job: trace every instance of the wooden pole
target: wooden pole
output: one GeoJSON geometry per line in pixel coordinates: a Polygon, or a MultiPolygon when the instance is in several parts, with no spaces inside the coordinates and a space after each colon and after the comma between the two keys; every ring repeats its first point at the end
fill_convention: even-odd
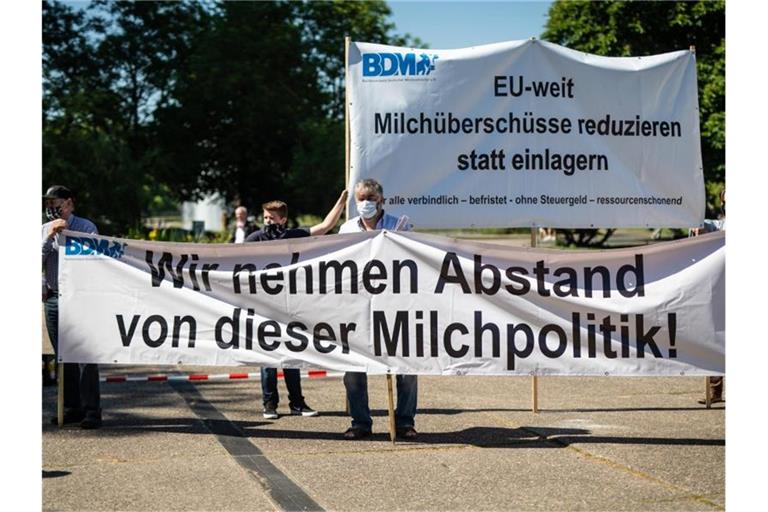
{"type": "MultiPolygon", "coordinates": [[[[533,375],[531,385],[532,383],[532,412],[535,414],[539,412],[538,403],[538,376],[533,375]]],[[[531,247],[535,248],[537,244],[537,240],[538,228],[532,226],[531,231],[531,247]]]]}
{"type": "Polygon", "coordinates": [[[392,443],[394,444],[396,439],[396,427],[394,407],[393,388],[393,377],[391,374],[387,374],[388,407],[389,427],[390,438],[392,443]]]}
{"type": "MultiPolygon", "coordinates": [[[[351,161],[350,154],[351,138],[349,118],[349,62],[349,50],[351,39],[349,36],[345,36],[345,188],[349,190],[350,182],[349,184],[351,170],[350,165],[351,161]]],[[[347,222],[350,216],[349,208],[345,208],[347,222]]]]}
{"type": "MultiPolygon", "coordinates": [[[[349,190],[350,164],[350,139],[349,116],[349,91],[348,69],[349,57],[349,48],[351,39],[350,36],[345,36],[345,115],[345,189],[349,190]]],[[[347,415],[350,416],[350,407],[348,399],[345,398],[345,410],[347,415]]],[[[345,209],[345,220],[348,221],[350,216],[348,205],[345,209]]]]}
{"type": "MultiPolygon", "coordinates": [[[[711,408],[712,400],[712,388],[710,384],[710,377],[705,377],[705,405],[707,409],[711,408]]],[[[689,51],[695,55],[696,50],[694,45],[689,45],[689,51]]]]}
{"type": "Polygon", "coordinates": [[[57,423],[59,427],[62,427],[64,422],[64,364],[60,362],[57,365],[57,423]]]}

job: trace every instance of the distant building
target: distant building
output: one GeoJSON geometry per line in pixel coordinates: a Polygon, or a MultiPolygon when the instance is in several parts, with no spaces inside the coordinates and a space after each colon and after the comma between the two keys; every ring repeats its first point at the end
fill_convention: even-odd
{"type": "Polygon", "coordinates": [[[218,195],[218,193],[214,193],[196,202],[184,202],[181,207],[182,217],[182,228],[186,230],[195,231],[195,227],[201,225],[196,223],[203,222],[201,231],[210,231],[215,232],[227,229],[226,222],[227,207],[223,198],[218,195]]]}

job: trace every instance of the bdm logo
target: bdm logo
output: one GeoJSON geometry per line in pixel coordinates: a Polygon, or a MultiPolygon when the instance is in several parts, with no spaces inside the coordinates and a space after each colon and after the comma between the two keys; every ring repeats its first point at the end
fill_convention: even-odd
{"type": "Polygon", "coordinates": [[[65,255],[70,256],[85,256],[100,255],[107,256],[118,259],[123,256],[125,244],[114,242],[111,245],[109,240],[83,237],[66,237],[65,255]]]}
{"type": "Polygon", "coordinates": [[[409,76],[428,75],[435,70],[435,64],[439,55],[429,55],[425,53],[418,55],[418,61],[416,53],[367,53],[362,55],[363,71],[363,77],[398,76],[409,76]]]}

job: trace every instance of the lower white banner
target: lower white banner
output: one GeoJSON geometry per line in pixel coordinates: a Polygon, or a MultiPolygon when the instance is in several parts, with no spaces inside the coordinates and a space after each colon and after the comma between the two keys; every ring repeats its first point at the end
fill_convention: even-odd
{"type": "Polygon", "coordinates": [[[407,232],[374,232],[245,244],[188,244],[135,241],[64,231],[60,252],[59,357],[64,362],[170,365],[256,365],[404,374],[484,375],[719,375],[725,371],[725,234],[720,233],[638,248],[583,252],[514,248],[407,232]]]}

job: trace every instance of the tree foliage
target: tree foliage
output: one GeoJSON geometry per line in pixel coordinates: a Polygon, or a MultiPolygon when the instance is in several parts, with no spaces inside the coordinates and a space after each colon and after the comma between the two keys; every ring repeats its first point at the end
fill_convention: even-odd
{"type": "Polygon", "coordinates": [[[289,203],[291,214],[322,214],[330,208],[343,184],[344,141],[343,130],[344,36],[390,44],[407,44],[408,36],[393,36],[389,9],[384,2],[111,2],[98,0],[81,9],[57,2],[43,2],[43,183],[64,183],[76,190],[78,211],[95,219],[106,233],[122,234],[137,224],[141,216],[166,199],[188,200],[218,191],[226,200],[253,208],[267,200],[279,198],[289,203]]]}
{"type": "Polygon", "coordinates": [[[558,1],[552,5],[542,39],[574,49],[605,56],[633,56],[665,53],[695,46],[697,63],[703,160],[706,180],[724,182],[725,159],[725,2],[720,0],[666,2],[608,1],[595,2],[575,0],[566,2],[558,1]]]}
{"type": "Polygon", "coordinates": [[[43,7],[43,180],[45,184],[58,183],[72,187],[76,194],[77,211],[94,218],[105,232],[122,233],[137,223],[154,195],[163,186],[153,178],[157,149],[152,135],[153,113],[157,106],[170,101],[168,94],[174,81],[175,70],[189,48],[189,39],[198,29],[202,11],[194,4],[163,2],[94,2],[84,11],[56,2],[44,2],[43,7]]]}
{"type": "Polygon", "coordinates": [[[159,170],[166,181],[173,182],[182,196],[190,197],[218,190],[228,200],[250,201],[281,196],[290,170],[294,149],[302,140],[301,125],[303,120],[321,117],[316,71],[303,63],[300,30],[291,23],[293,7],[287,3],[259,2],[227,2],[222,5],[220,14],[213,19],[211,29],[202,35],[189,64],[182,70],[174,91],[175,103],[157,110],[158,135],[165,159],[159,170]]]}
{"type": "MultiPolygon", "coordinates": [[[[543,39],[577,50],[605,56],[633,56],[657,54],[684,49],[694,45],[696,49],[702,154],[707,193],[707,216],[715,216],[719,209],[719,191],[725,178],[725,2],[720,0],[663,2],[659,1],[556,1],[550,8],[543,39]]],[[[565,233],[566,241],[578,245],[580,240],[593,240],[597,230],[573,230],[565,233]]],[[[597,238],[602,243],[609,237],[597,238]]]]}

